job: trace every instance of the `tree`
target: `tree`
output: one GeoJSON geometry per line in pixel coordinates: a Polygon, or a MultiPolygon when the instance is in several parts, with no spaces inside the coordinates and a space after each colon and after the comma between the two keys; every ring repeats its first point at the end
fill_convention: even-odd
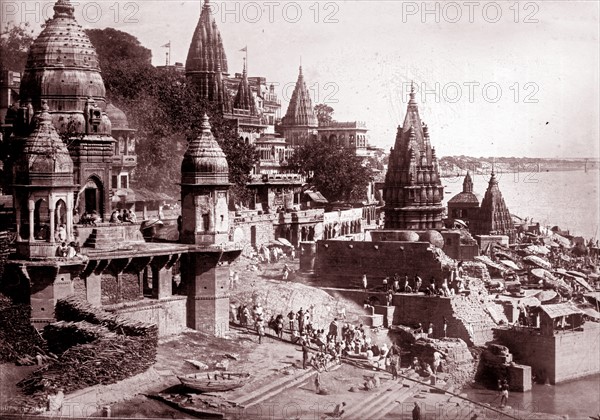
{"type": "Polygon", "coordinates": [[[17,25],[7,23],[4,29],[0,34],[0,69],[10,70],[17,72],[23,72],[26,64],[29,46],[34,42],[33,34],[33,30],[28,22],[17,25]]]}
{"type": "Polygon", "coordinates": [[[353,154],[350,150],[338,145],[332,144],[328,141],[316,139],[313,143],[297,148],[289,163],[290,169],[295,170],[309,177],[309,182],[331,202],[336,201],[346,201],[363,200],[366,195],[366,189],[372,177],[372,170],[363,159],[353,154]]]}
{"type": "Polygon", "coordinates": [[[334,113],[334,109],[328,105],[324,104],[317,104],[313,107],[318,120],[319,126],[329,125],[328,124],[334,121],[332,117],[333,113],[334,113]]]}
{"type": "Polygon", "coordinates": [[[239,141],[232,121],[224,118],[221,110],[201,99],[196,86],[189,84],[185,76],[178,72],[156,68],[151,65],[151,53],[134,36],[111,28],[87,31],[98,53],[108,98],[126,113],[132,127],[137,129],[137,141],[138,165],[134,174],[134,184],[173,195],[175,186],[180,180],[180,164],[188,142],[199,134],[203,113],[209,114],[212,131],[227,157],[230,171],[230,180],[233,184],[232,195],[236,201],[247,201],[250,195],[245,186],[249,179],[249,173],[258,159],[258,153],[254,146],[239,141]]]}

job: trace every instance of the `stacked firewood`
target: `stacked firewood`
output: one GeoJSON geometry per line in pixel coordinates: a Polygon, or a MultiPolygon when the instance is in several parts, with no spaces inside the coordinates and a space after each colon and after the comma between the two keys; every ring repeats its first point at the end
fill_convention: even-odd
{"type": "Polygon", "coordinates": [[[15,304],[8,298],[4,297],[0,297],[0,362],[15,362],[19,364],[33,364],[37,355],[45,356],[47,352],[44,341],[37,331],[30,323],[30,314],[31,310],[28,304],[15,304]]]}
{"type": "Polygon", "coordinates": [[[56,316],[60,321],[45,328],[44,335],[48,341],[48,345],[60,353],[57,361],[37,370],[29,377],[18,384],[28,394],[32,394],[35,401],[43,401],[46,396],[61,388],[66,393],[94,385],[114,383],[145,371],[155,362],[158,342],[158,329],[156,325],[133,321],[112,315],[72,296],[57,301],[55,312],[56,316]]]}
{"type": "Polygon", "coordinates": [[[57,319],[68,321],[86,321],[92,324],[97,324],[102,325],[112,331],[129,336],[147,336],[159,333],[156,325],[131,320],[111,314],[99,308],[93,306],[88,302],[81,299],[74,295],[72,295],[66,298],[58,300],[55,307],[55,314],[57,319]]]}
{"type": "Polygon", "coordinates": [[[65,321],[60,321],[46,326],[43,332],[43,336],[47,341],[49,350],[56,354],[62,353],[68,349],[79,344],[85,344],[90,343],[102,337],[111,338],[115,338],[117,334],[110,332],[105,326],[92,324],[86,321],[75,322],[65,321]]]}
{"type": "Polygon", "coordinates": [[[45,366],[37,370],[28,378],[18,383],[26,394],[50,394],[60,389],[67,393],[90,386],[101,384],[105,385],[114,383],[142,372],[149,368],[155,362],[155,350],[148,346],[146,340],[135,337],[117,335],[113,337],[106,337],[100,338],[90,343],[73,346],[61,354],[56,362],[45,366]]]}

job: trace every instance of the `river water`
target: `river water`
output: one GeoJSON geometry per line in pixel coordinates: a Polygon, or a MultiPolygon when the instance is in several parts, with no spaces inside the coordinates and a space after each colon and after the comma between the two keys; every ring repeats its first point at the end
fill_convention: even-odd
{"type": "MultiPolygon", "coordinates": [[[[598,231],[599,217],[599,205],[600,175],[598,170],[585,171],[566,171],[544,172],[538,171],[535,167],[530,170],[517,173],[496,173],[500,190],[511,213],[523,218],[528,217],[544,226],[551,227],[557,225],[564,230],[569,230],[572,235],[580,235],[587,239],[600,236],[598,231]]],[[[447,177],[442,179],[445,189],[444,203],[462,190],[462,184],[464,177],[447,177]]],[[[474,192],[482,199],[488,186],[489,174],[472,174],[474,185],[474,192]]]]}
{"type": "MultiPolygon", "coordinates": [[[[589,420],[589,416],[600,414],[600,374],[589,377],[556,385],[544,385],[534,384],[532,391],[523,393],[510,392],[508,405],[516,409],[520,409],[530,412],[542,412],[551,414],[566,415],[571,419],[582,419],[589,420]]],[[[497,408],[500,399],[498,391],[483,389],[469,389],[464,391],[470,399],[482,403],[488,403],[497,408]]]]}
{"type": "MultiPolygon", "coordinates": [[[[497,177],[503,197],[511,213],[523,218],[528,217],[544,226],[558,226],[574,235],[580,235],[587,239],[594,237],[598,240],[599,209],[600,173],[596,170],[587,172],[581,171],[566,171],[542,172],[534,169],[517,173],[497,173],[497,177]]],[[[600,374],[590,377],[553,386],[547,385],[534,385],[532,391],[524,393],[511,392],[509,399],[510,406],[527,410],[563,415],[568,415],[570,419],[589,419],[589,415],[600,415],[600,374]]],[[[472,400],[495,405],[499,403],[498,391],[483,389],[471,389],[465,391],[472,400]]],[[[446,193],[444,203],[462,190],[463,176],[442,178],[446,193]]],[[[488,186],[489,174],[472,174],[475,192],[481,200],[488,186]]]]}

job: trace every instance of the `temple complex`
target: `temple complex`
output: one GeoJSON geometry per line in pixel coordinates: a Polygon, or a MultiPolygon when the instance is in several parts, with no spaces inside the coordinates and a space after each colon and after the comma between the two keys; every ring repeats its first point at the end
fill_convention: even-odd
{"type": "MultiPolygon", "coordinates": [[[[201,135],[189,143],[181,167],[182,210],[178,238],[160,243],[145,242],[138,223],[110,223],[106,217],[112,202],[125,204],[133,202],[135,194],[129,187],[130,170],[135,167],[135,137],[124,113],[112,105],[106,105],[105,92],[96,53],[84,31],[74,18],[72,5],[67,0],[58,0],[54,7],[55,14],[32,45],[21,85],[21,104],[12,136],[7,140],[8,150],[4,168],[12,197],[16,224],[16,248],[6,263],[1,292],[18,301],[30,302],[31,322],[38,328],[54,321],[54,305],[58,299],[74,294],[95,306],[106,308],[132,319],[156,323],[160,335],[181,331],[185,326],[221,334],[228,330],[229,282],[229,264],[240,255],[241,248],[230,241],[230,221],[228,205],[228,166],[223,152],[211,133],[208,117],[204,116],[201,135]],[[174,291],[173,270],[182,276],[180,286],[174,291]],[[94,216],[86,222],[76,216],[85,212],[94,216]],[[135,309],[127,309],[134,302],[135,309]]],[[[239,98],[239,104],[247,103],[247,99],[239,98]]]]}
{"type": "Polygon", "coordinates": [[[411,88],[410,98],[403,126],[398,127],[395,145],[391,150],[388,170],[386,176],[384,188],[385,212],[385,229],[407,229],[411,230],[426,229],[442,229],[442,213],[444,209],[442,205],[443,192],[435,150],[430,143],[428,127],[421,121],[415,96],[414,89],[411,88]]]}

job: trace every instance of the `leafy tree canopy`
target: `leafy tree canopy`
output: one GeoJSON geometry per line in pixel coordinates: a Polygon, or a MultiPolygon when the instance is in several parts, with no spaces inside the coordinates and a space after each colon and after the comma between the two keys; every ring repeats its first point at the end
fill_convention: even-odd
{"type": "Polygon", "coordinates": [[[372,177],[372,169],[363,159],[353,154],[351,150],[347,149],[342,146],[333,144],[328,141],[317,139],[313,143],[301,147],[296,150],[289,162],[290,169],[298,171],[309,177],[311,184],[327,198],[330,202],[363,200],[366,195],[366,189],[372,177]]]}
{"type": "Polygon", "coordinates": [[[139,41],[131,35],[111,28],[87,31],[98,53],[108,97],[127,114],[131,127],[136,129],[138,164],[134,176],[134,184],[173,195],[180,178],[180,167],[183,154],[187,147],[187,142],[198,135],[202,117],[205,112],[209,115],[213,133],[226,155],[229,164],[233,198],[237,201],[246,201],[250,196],[245,187],[252,167],[258,160],[258,153],[253,145],[246,145],[238,140],[233,122],[224,118],[222,112],[201,99],[196,87],[188,82],[182,73],[153,67],[149,50],[140,45],[139,41]]]}
{"type": "Polygon", "coordinates": [[[334,110],[331,106],[324,104],[315,104],[314,109],[315,113],[318,120],[319,126],[323,126],[328,124],[333,121],[333,116],[334,110]]]}
{"type": "Polygon", "coordinates": [[[22,72],[25,68],[29,46],[34,42],[33,31],[29,23],[22,23],[18,25],[8,23],[0,33],[0,69],[22,72]]]}

